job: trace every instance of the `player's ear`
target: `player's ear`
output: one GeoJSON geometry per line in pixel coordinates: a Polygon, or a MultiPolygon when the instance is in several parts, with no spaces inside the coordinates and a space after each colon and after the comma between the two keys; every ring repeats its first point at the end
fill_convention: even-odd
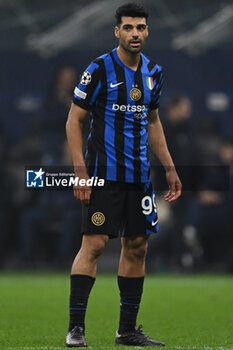
{"type": "Polygon", "coordinates": [[[120,39],[119,38],[119,28],[117,25],[114,30],[114,31],[116,38],[120,39]]]}

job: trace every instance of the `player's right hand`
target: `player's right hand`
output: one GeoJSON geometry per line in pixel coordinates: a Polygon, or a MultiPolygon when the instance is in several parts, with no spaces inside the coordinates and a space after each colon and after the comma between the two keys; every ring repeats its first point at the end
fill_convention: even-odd
{"type": "MultiPolygon", "coordinates": [[[[74,197],[78,199],[85,205],[89,205],[92,188],[91,186],[87,186],[87,185],[82,186],[79,184],[76,184],[78,185],[74,185],[73,188],[74,197]]],[[[80,183],[81,178],[85,180],[85,183],[89,178],[88,173],[87,175],[86,169],[75,169],[75,175],[76,179],[78,176],[79,180],[79,183],[80,183]]]]}

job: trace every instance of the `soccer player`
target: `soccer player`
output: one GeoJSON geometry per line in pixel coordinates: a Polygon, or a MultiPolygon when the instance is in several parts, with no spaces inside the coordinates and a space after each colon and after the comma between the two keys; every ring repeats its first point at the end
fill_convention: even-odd
{"type": "Polygon", "coordinates": [[[135,324],[142,294],[145,271],[145,260],[148,238],[158,231],[158,223],[155,197],[149,174],[148,143],[165,168],[169,191],[164,197],[169,203],[175,200],[181,195],[181,184],[168,150],[158,112],[162,81],[162,67],[141,53],[143,46],[148,35],[147,12],[143,7],[132,2],[117,8],[115,34],[120,43],[118,47],[94,60],[84,72],[78,85],[75,89],[73,103],[70,110],[67,123],[67,134],[76,176],[87,180],[93,176],[105,179],[105,188],[74,185],[74,194],[83,204],[83,217],[82,228],[83,236],[82,245],[74,261],[71,272],[70,317],[70,322],[66,342],[67,347],[87,347],[84,324],[88,298],[95,281],[98,260],[109,238],[117,237],[120,232],[122,247],[118,272],[118,284],[120,292],[120,321],[115,340],[116,344],[139,346],[165,346],[160,342],[150,338],[135,324]],[[89,110],[92,112],[91,130],[89,135],[86,155],[84,161],[82,151],[82,123],[89,110]]]}

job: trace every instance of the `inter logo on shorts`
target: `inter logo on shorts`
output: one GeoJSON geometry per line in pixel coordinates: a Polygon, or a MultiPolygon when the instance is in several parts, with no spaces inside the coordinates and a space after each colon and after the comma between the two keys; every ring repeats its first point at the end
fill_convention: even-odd
{"type": "Polygon", "coordinates": [[[91,218],[93,224],[97,226],[99,226],[103,225],[105,221],[105,217],[103,213],[99,212],[97,212],[93,214],[91,218]]]}
{"type": "Polygon", "coordinates": [[[141,92],[138,88],[133,88],[132,90],[131,88],[130,94],[130,98],[134,101],[138,101],[141,97],[142,93],[141,92]]]}
{"type": "Polygon", "coordinates": [[[153,80],[153,78],[151,77],[146,77],[146,79],[147,85],[150,90],[152,90],[154,85],[153,80]]]}

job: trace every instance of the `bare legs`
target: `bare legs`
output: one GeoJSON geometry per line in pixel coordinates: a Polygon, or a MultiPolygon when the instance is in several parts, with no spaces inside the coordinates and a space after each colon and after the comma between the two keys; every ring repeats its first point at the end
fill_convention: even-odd
{"type": "Polygon", "coordinates": [[[84,235],[83,237],[81,249],[79,251],[73,263],[71,271],[71,275],[77,274],[86,275],[93,277],[97,276],[96,275],[97,267],[97,263],[98,259],[102,253],[109,239],[107,235],[84,235]]]}
{"type": "Polygon", "coordinates": [[[120,259],[118,273],[119,276],[128,277],[140,277],[145,275],[145,261],[148,243],[148,236],[140,236],[133,239],[125,238],[121,238],[122,246],[120,259]]]}
{"type": "MultiPolygon", "coordinates": [[[[148,236],[141,236],[132,239],[126,238],[121,238],[122,246],[120,260],[119,264],[118,275],[126,277],[139,277],[144,276],[145,272],[145,259],[147,250],[148,240],[148,236]]],[[[76,257],[72,265],[71,274],[77,274],[88,275],[92,277],[96,276],[97,267],[97,263],[98,259],[102,253],[109,239],[107,235],[84,235],[81,248],[76,257]]]]}

